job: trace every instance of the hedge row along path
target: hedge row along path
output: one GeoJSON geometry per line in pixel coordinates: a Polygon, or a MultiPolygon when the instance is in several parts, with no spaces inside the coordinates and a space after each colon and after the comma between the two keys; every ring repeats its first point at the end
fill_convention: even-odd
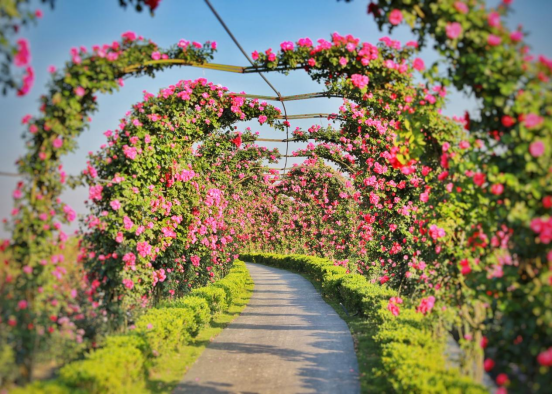
{"type": "Polygon", "coordinates": [[[206,349],[176,388],[174,393],[359,393],[358,366],[351,335],[347,325],[322,298],[309,281],[299,275],[287,271],[256,264],[246,264],[256,285],[248,305],[238,318],[231,323],[206,349]]]}

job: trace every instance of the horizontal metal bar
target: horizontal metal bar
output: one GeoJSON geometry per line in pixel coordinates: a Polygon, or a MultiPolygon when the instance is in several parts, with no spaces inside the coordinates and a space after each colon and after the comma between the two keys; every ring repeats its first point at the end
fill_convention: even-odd
{"type": "Polygon", "coordinates": [[[157,60],[145,61],[144,63],[131,65],[123,68],[123,73],[129,73],[148,66],[163,65],[176,65],[196,67],[236,73],[258,73],[276,71],[282,71],[302,69],[304,67],[296,67],[292,69],[283,66],[272,69],[264,67],[248,67],[229,65],[205,62],[206,63],[191,62],[181,59],[161,59],[157,60]]]}
{"type": "Polygon", "coordinates": [[[333,94],[329,95],[323,92],[317,92],[315,93],[304,94],[276,97],[278,96],[269,96],[250,94],[243,94],[229,93],[230,96],[242,97],[255,99],[259,99],[271,101],[281,101],[279,102],[288,101],[303,100],[315,98],[344,97],[342,96],[333,94]]]}
{"type": "MultiPolygon", "coordinates": [[[[316,113],[312,113],[314,114],[304,114],[288,115],[287,117],[288,121],[290,119],[301,119],[322,118],[327,118],[334,114],[316,113]]],[[[279,119],[285,119],[287,118],[283,115],[281,115],[275,118],[279,119]]]]}
{"type": "Polygon", "coordinates": [[[269,139],[259,138],[255,140],[257,141],[270,142],[298,142],[302,140],[290,139],[269,139]]]}
{"type": "Polygon", "coordinates": [[[240,66],[236,66],[220,64],[206,62],[206,63],[189,62],[183,59],[161,59],[157,60],[147,61],[141,64],[137,64],[128,66],[122,69],[124,73],[129,73],[140,69],[148,66],[163,65],[176,65],[187,66],[210,69],[229,72],[240,73],[244,73],[245,68],[240,66]]]}
{"type": "Polygon", "coordinates": [[[0,176],[18,177],[22,177],[24,175],[22,174],[7,172],[0,171],[0,176]]]}
{"type": "Polygon", "coordinates": [[[247,67],[244,67],[244,73],[252,73],[267,72],[280,71],[299,70],[304,69],[304,66],[298,66],[294,68],[289,68],[285,66],[279,66],[275,68],[270,69],[265,67],[256,67],[251,66],[247,67]]]}

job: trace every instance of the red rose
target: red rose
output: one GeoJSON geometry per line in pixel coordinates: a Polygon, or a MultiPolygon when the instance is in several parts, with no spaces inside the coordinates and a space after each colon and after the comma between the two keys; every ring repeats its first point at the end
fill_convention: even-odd
{"type": "Polygon", "coordinates": [[[515,119],[508,115],[504,115],[501,120],[503,125],[504,126],[509,128],[515,124],[515,119]]]}
{"type": "Polygon", "coordinates": [[[494,368],[495,364],[494,360],[487,358],[484,362],[484,368],[486,372],[488,372],[492,370],[494,368]]]}

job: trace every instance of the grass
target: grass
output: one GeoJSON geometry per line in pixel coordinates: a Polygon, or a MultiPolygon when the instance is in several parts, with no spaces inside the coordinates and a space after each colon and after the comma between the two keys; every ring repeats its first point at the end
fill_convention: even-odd
{"type": "Polygon", "coordinates": [[[200,331],[198,335],[193,339],[191,343],[181,348],[178,352],[167,355],[158,359],[155,364],[149,370],[149,376],[147,380],[147,384],[146,393],[171,393],[175,387],[183,378],[185,374],[213,339],[239,315],[247,305],[252,294],[254,286],[253,280],[249,277],[246,287],[242,295],[236,300],[233,303],[226,312],[221,313],[214,317],[209,326],[200,331]]]}

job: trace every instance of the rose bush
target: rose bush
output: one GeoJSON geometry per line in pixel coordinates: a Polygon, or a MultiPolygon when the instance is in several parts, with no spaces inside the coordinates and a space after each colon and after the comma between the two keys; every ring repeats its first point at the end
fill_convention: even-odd
{"type": "MultiPolygon", "coordinates": [[[[550,158],[550,61],[542,57],[535,63],[527,56],[520,32],[508,32],[499,21],[505,5],[490,13],[473,3],[446,1],[413,4],[383,0],[369,7],[380,25],[408,23],[419,31],[420,41],[404,45],[385,36],[377,46],[350,36],[332,35],[332,41],[303,39],[282,42],[280,51],[253,52],[256,64],[250,71],[289,71],[302,68],[325,87],[324,95],[344,97],[343,105],[328,119],[334,124],[294,130],[292,139],[309,143],[294,154],[308,159],[284,176],[269,173],[263,161],[276,161],[280,154],[255,145],[256,134],[232,129],[235,122],[254,118],[283,130],[289,123],[276,108],[201,80],[185,81],[145,97],[108,137],[108,144],[92,156],[84,175],[90,187],[90,208],[81,250],[86,271],[83,303],[92,306],[90,316],[120,317],[120,308],[137,307],[163,295],[177,295],[226,273],[226,265],[239,249],[318,254],[333,257],[336,264],[361,272],[374,283],[387,284],[416,303],[418,313],[441,319],[439,311],[454,309],[456,333],[475,366],[473,376],[480,379],[483,369],[492,371],[502,392],[507,384],[514,390],[542,391],[549,383],[551,281],[550,158]],[[473,92],[482,101],[478,120],[473,114],[450,119],[440,114],[450,85],[473,92]],[[447,64],[448,77],[439,76],[436,65],[428,68],[416,54],[430,35],[447,64]],[[339,171],[327,167],[323,162],[331,162],[339,171]],[[421,75],[423,84],[413,82],[421,75]]],[[[41,342],[53,314],[59,326],[60,311],[71,323],[85,318],[65,303],[69,299],[57,286],[45,293],[43,285],[50,282],[66,240],[59,223],[74,220],[75,212],[58,199],[66,178],[58,157],[74,148],[73,138],[83,130],[89,113],[96,109],[94,92],[115,90],[126,75],[149,74],[173,65],[201,64],[211,59],[215,45],[184,42],[166,51],[132,33],[125,33],[121,42],[94,48],[91,54],[75,49],[64,73],[55,73],[50,96],[43,98],[43,119],[26,118],[29,152],[19,163],[21,171],[31,176],[14,191],[13,238],[2,245],[13,258],[15,275],[2,290],[2,325],[11,327],[8,342],[23,339],[25,345],[41,342]]],[[[33,349],[22,345],[17,350],[20,363],[33,356],[33,349]]],[[[396,299],[389,301],[391,315],[400,314],[396,299]]]]}

